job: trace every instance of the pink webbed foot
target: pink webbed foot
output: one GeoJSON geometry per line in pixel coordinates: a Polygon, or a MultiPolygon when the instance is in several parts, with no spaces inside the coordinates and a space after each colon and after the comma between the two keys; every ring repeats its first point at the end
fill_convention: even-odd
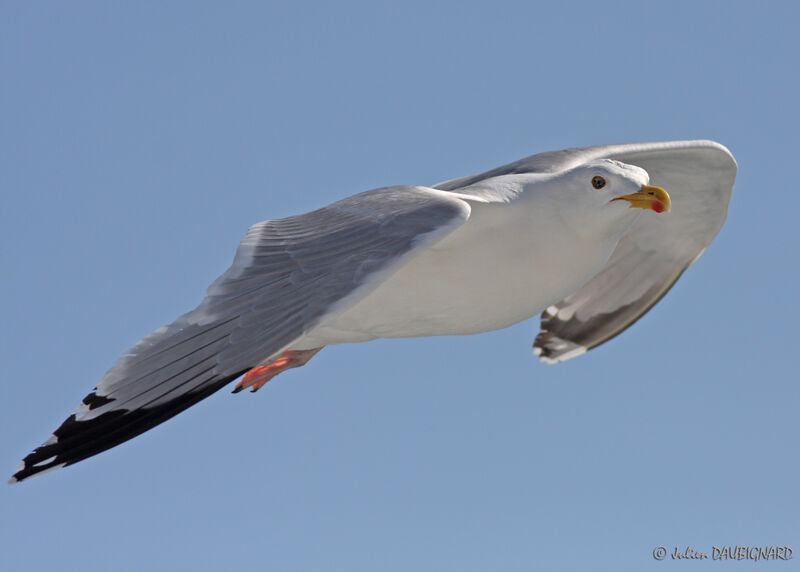
{"type": "Polygon", "coordinates": [[[285,370],[302,366],[306,364],[315,354],[319,352],[322,348],[315,348],[308,350],[286,350],[281,355],[265,364],[255,367],[247,372],[234,388],[233,393],[237,393],[249,387],[253,393],[259,389],[274,377],[285,370]]]}

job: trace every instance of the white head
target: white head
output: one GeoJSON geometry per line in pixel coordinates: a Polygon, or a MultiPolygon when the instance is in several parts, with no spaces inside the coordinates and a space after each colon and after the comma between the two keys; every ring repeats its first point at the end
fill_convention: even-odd
{"type": "Polygon", "coordinates": [[[649,174],[642,168],[609,159],[602,159],[583,164],[570,170],[555,174],[537,182],[533,193],[537,200],[545,200],[557,215],[578,234],[590,236],[611,235],[621,235],[645,209],[661,213],[670,210],[670,196],[661,188],[649,186],[649,174]]]}

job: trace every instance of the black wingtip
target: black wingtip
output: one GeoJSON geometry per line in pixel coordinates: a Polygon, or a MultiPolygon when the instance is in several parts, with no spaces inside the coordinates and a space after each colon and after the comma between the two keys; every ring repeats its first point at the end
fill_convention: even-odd
{"type": "Polygon", "coordinates": [[[7,484],[14,484],[28,479],[32,477],[42,475],[60,469],[68,464],[58,459],[54,456],[46,457],[43,461],[38,455],[40,447],[25,458],[17,467],[14,473],[9,480],[7,484]]]}
{"type": "Polygon", "coordinates": [[[48,441],[26,456],[13,475],[9,483],[19,482],[35,476],[71,465],[122,443],[165,421],[217,391],[231,381],[241,376],[244,372],[238,373],[220,378],[209,383],[199,390],[179,395],[168,402],[151,407],[132,410],[121,409],[108,412],[86,421],[76,420],[74,414],[67,418],[48,441]]]}

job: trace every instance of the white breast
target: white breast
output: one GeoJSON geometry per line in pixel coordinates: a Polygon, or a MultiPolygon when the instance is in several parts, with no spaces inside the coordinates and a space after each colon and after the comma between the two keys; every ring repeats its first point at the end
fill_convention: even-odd
{"type": "Polygon", "coordinates": [[[529,318],[575,291],[601,269],[615,247],[619,237],[590,242],[570,232],[562,220],[537,218],[535,200],[525,205],[472,203],[470,220],[439,243],[411,260],[358,303],[334,315],[328,316],[295,347],[318,347],[335,343],[366,341],[382,337],[409,337],[477,333],[503,328],[529,318]]]}

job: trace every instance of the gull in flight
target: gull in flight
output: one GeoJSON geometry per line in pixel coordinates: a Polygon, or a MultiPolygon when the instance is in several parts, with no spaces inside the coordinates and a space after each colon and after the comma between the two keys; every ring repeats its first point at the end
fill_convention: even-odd
{"type": "Polygon", "coordinates": [[[386,338],[480,333],[506,327],[541,313],[541,328],[533,344],[534,353],[550,364],[574,357],[618,335],[649,310],[704,251],[725,220],[737,169],[735,159],[724,146],[708,140],[594,146],[537,154],[478,175],[451,180],[432,186],[395,186],[366,191],[305,214],[254,224],[239,245],[231,267],[211,284],[201,304],[131,347],[45,442],[24,458],[11,479],[12,483],[77,462],[122,443],[168,419],[241,377],[234,390],[257,390],[277,374],[305,364],[326,345],[386,338]]]}

